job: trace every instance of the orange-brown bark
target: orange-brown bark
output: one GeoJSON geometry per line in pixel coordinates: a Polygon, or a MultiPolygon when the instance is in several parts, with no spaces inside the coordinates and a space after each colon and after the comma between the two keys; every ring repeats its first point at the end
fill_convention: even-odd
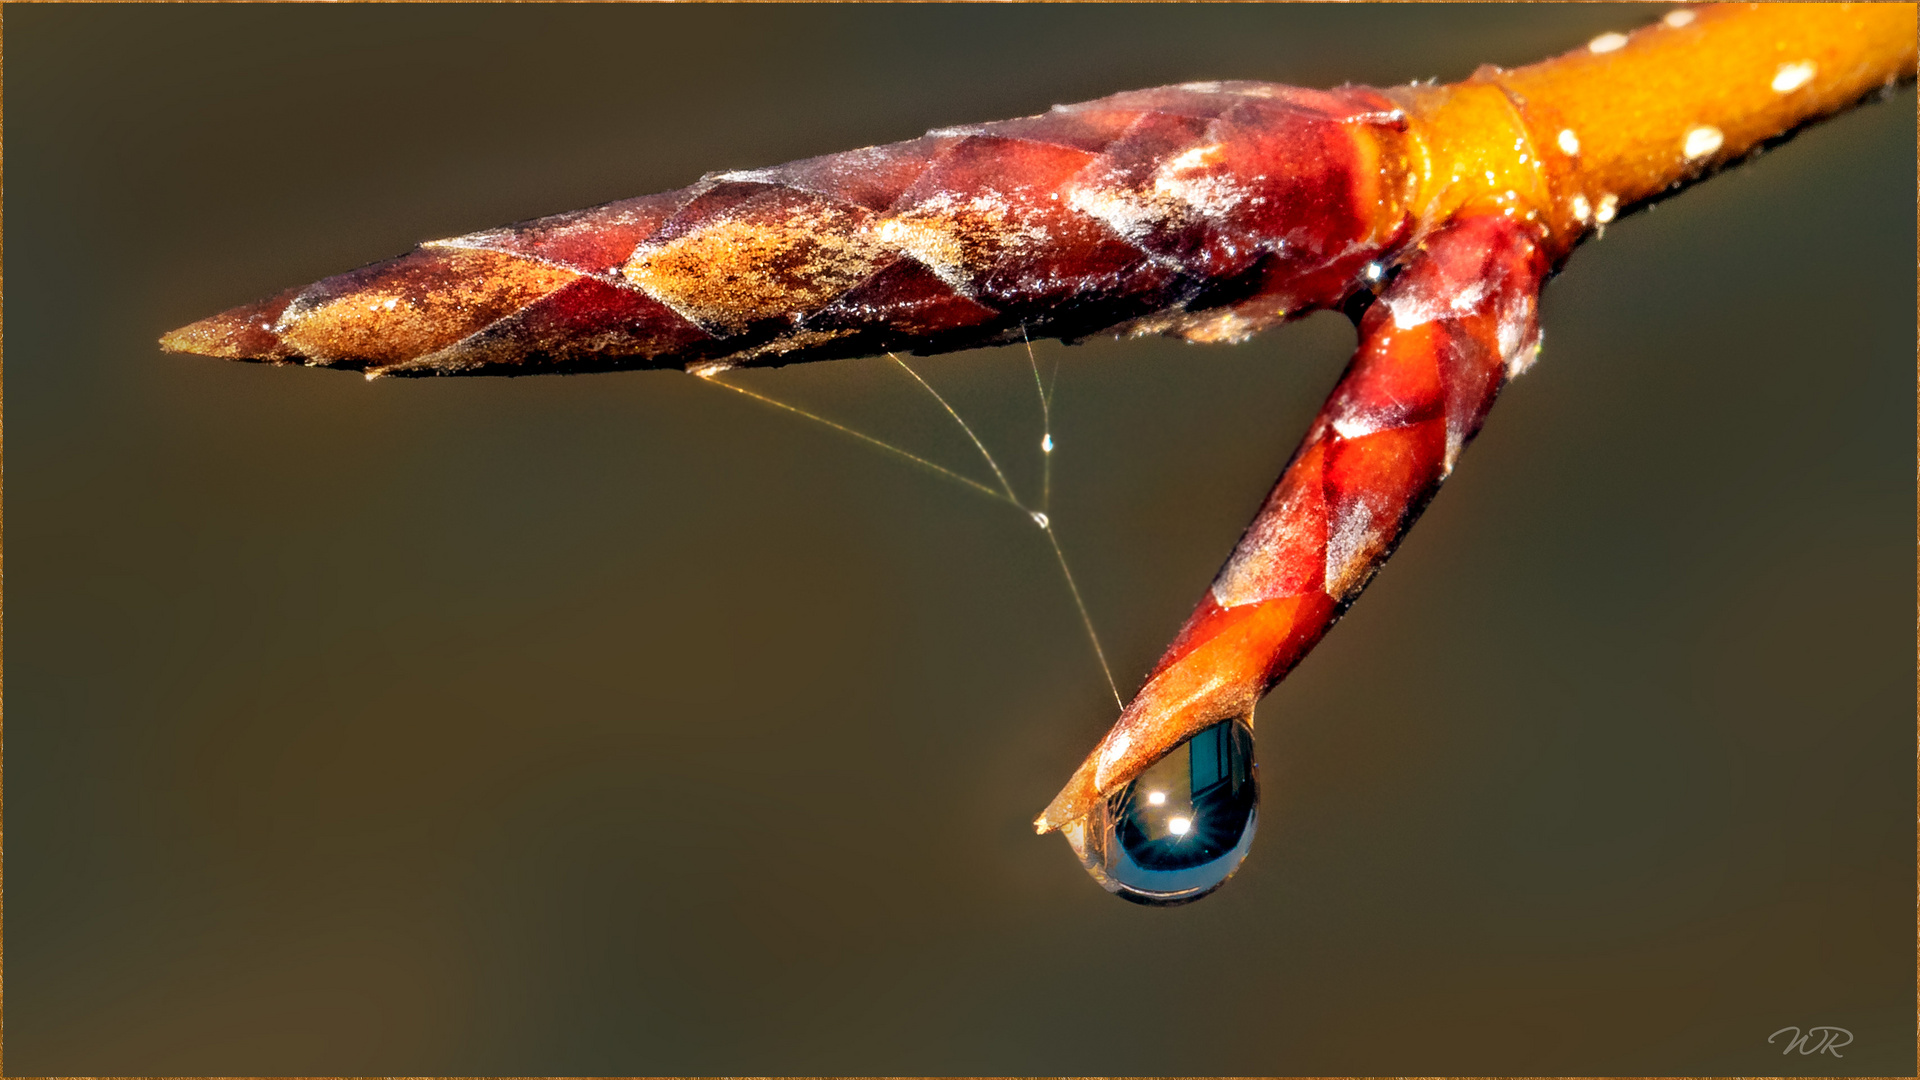
{"type": "Polygon", "coordinates": [[[1409,87],[1391,92],[1409,105],[1420,152],[1426,154],[1420,209],[1438,222],[1464,208],[1528,204],[1551,228],[1550,246],[1563,254],[1591,227],[1632,206],[1738,160],[1757,146],[1844,109],[1883,87],[1915,75],[1917,10],[1913,4],[1725,4],[1675,10],[1662,20],[1628,33],[1603,35],[1564,55],[1512,70],[1484,67],[1467,81],[1443,87],[1409,87]]]}

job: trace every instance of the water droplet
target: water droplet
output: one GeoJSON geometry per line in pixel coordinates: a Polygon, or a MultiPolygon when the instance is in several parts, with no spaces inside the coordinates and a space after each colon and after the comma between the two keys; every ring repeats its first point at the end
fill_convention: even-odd
{"type": "Polygon", "coordinates": [[[1597,224],[1604,225],[1613,221],[1617,213],[1619,202],[1618,197],[1613,194],[1608,194],[1602,197],[1594,211],[1594,219],[1597,224]]]}
{"type": "Polygon", "coordinates": [[[1570,129],[1562,129],[1557,136],[1557,142],[1562,152],[1570,156],[1578,156],[1580,149],[1580,144],[1576,133],[1570,129]]]}
{"type": "Polygon", "coordinates": [[[1771,83],[1771,89],[1777,93],[1788,93],[1803,86],[1813,78],[1817,71],[1817,65],[1812,61],[1808,60],[1795,63],[1786,63],[1780,65],[1771,83]]]}
{"type": "Polygon", "coordinates": [[[1591,52],[1597,54],[1603,54],[1618,50],[1628,43],[1628,39],[1626,35],[1616,32],[1610,32],[1599,35],[1590,41],[1588,47],[1591,52]]]}
{"type": "Polygon", "coordinates": [[[1684,8],[1671,11],[1664,16],[1662,21],[1671,28],[1680,28],[1688,25],[1694,21],[1695,16],[1692,11],[1684,8]]]}
{"type": "Polygon", "coordinates": [[[1571,201],[1570,208],[1576,220],[1584,225],[1589,219],[1592,212],[1591,206],[1584,195],[1576,194],[1571,201]]]}
{"type": "Polygon", "coordinates": [[[1042,435],[1041,446],[1043,453],[1051,453],[1054,448],[1054,441],[1050,433],[1042,435]]]}
{"type": "Polygon", "coordinates": [[[1032,520],[1041,528],[1046,529],[1050,527],[1050,518],[1046,513],[1036,511],[1031,513],[1032,520]]]}
{"type": "Polygon", "coordinates": [[[1253,733],[1242,719],[1223,721],[1196,734],[1097,805],[1086,819],[1063,831],[1088,872],[1109,891],[1136,903],[1155,905],[1179,904],[1197,899],[1219,887],[1243,863],[1254,836],[1257,798],[1253,733]]]}
{"type": "Polygon", "coordinates": [[[1716,127],[1709,125],[1695,126],[1687,132],[1683,144],[1683,154],[1689,160],[1695,160],[1711,155],[1721,147],[1724,140],[1723,133],[1716,127]]]}

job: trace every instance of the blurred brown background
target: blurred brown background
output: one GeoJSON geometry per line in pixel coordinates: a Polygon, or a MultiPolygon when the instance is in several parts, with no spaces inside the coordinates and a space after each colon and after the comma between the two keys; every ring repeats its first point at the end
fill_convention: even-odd
{"type": "MultiPolygon", "coordinates": [[[[1548,288],[1543,361],[1511,389],[1443,495],[1349,618],[1260,711],[1263,822],[1247,868],[1199,906],[1149,911],[1111,899],[1030,822],[1113,717],[1088,646],[1041,537],[1014,512],[830,432],[674,373],[368,384],[351,375],[160,355],[154,337],[191,319],[448,235],[687,183],[709,169],[756,166],[1198,77],[1390,83],[1529,61],[1653,17],[1657,8],[154,7],[13,7],[6,11],[7,1067],[16,1073],[1757,1073],[1913,1071],[1914,97],[1907,89],[1610,230],[1548,288]],[[1783,1057],[1769,1033],[1824,1023],[1853,1032],[1843,1060],[1783,1057]]],[[[1123,683],[1136,684],[1229,550],[1351,348],[1346,322],[1326,315],[1232,348],[1149,341],[1041,347],[1060,361],[1054,518],[1123,683]]],[[[970,470],[979,463],[914,387],[882,364],[851,362],[756,375],[751,383],[970,470]]],[[[924,362],[1029,487],[1039,429],[1024,357],[1007,349],[924,362]]]]}

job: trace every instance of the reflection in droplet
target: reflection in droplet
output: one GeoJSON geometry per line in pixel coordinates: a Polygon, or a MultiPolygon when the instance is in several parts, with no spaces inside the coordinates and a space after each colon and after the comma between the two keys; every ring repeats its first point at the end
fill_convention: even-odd
{"type": "Polygon", "coordinates": [[[1244,720],[1227,720],[1199,732],[1100,803],[1088,816],[1062,829],[1087,871],[1109,891],[1138,904],[1169,905],[1195,900],[1219,887],[1240,865],[1250,848],[1255,829],[1257,794],[1252,733],[1244,720]]]}

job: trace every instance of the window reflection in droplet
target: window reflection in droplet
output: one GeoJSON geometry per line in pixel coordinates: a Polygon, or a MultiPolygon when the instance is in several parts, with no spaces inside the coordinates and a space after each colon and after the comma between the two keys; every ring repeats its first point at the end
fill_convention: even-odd
{"type": "Polygon", "coordinates": [[[1156,905],[1185,903],[1205,895],[1223,883],[1243,862],[1254,835],[1257,797],[1252,731],[1243,720],[1227,720],[1197,733],[1098,805],[1089,816],[1062,829],[1088,872],[1108,890],[1137,903],[1156,905]]]}

